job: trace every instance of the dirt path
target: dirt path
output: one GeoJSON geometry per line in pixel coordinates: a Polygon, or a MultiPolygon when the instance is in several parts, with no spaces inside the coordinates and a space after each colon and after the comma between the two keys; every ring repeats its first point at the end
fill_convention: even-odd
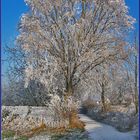
{"type": "Polygon", "coordinates": [[[91,139],[92,140],[136,140],[134,136],[129,132],[125,133],[117,131],[116,129],[111,126],[101,123],[97,122],[98,121],[93,120],[86,116],[82,114],[79,114],[80,118],[83,122],[85,122],[86,125],[85,128],[88,133],[88,134],[91,139]]]}

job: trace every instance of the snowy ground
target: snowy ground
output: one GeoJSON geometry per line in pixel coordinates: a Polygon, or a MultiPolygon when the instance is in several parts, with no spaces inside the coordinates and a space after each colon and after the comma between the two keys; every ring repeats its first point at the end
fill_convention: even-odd
{"type": "Polygon", "coordinates": [[[97,122],[98,121],[93,120],[86,116],[82,114],[79,114],[80,118],[83,122],[85,122],[86,125],[85,128],[88,133],[90,139],[91,137],[91,140],[136,140],[136,139],[133,135],[133,134],[129,132],[125,133],[117,131],[116,129],[111,126],[101,123],[97,122]]]}

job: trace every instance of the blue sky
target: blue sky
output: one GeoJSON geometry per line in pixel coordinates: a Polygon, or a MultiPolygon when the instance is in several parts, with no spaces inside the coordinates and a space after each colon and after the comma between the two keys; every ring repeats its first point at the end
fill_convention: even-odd
{"type": "Polygon", "coordinates": [[[17,26],[20,19],[22,13],[26,12],[28,9],[29,8],[25,5],[24,0],[2,0],[2,24],[1,22],[2,26],[2,43],[6,43],[7,41],[11,40],[11,38],[13,39],[17,34],[17,26]]]}
{"type": "MultiPolygon", "coordinates": [[[[8,42],[10,42],[8,41],[14,39],[14,38],[17,34],[17,25],[19,21],[22,14],[23,13],[27,12],[28,11],[28,7],[25,5],[24,0],[2,0],[2,24],[1,22],[2,26],[2,44],[4,44],[8,42]]],[[[126,0],[126,3],[130,9],[130,14],[138,20],[139,16],[138,12],[139,10],[139,0],[126,0]]],[[[138,30],[138,22],[136,25],[136,26],[138,30]]]]}
{"type": "MultiPolygon", "coordinates": [[[[2,20],[1,24],[2,30],[2,46],[3,48],[5,44],[10,42],[10,43],[14,44],[13,41],[18,33],[17,28],[17,26],[20,20],[20,18],[22,14],[27,12],[28,11],[28,7],[25,5],[24,0],[2,0],[2,20]]],[[[137,32],[138,32],[139,10],[139,0],[126,0],[126,3],[129,8],[130,15],[132,15],[135,19],[136,17],[137,23],[135,25],[137,32]]],[[[4,55],[2,52],[2,57],[4,57],[4,55]]]]}

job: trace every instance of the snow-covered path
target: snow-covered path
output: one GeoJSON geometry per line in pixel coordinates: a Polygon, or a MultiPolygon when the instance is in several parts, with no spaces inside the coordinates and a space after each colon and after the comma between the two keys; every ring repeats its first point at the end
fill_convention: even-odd
{"type": "Polygon", "coordinates": [[[79,114],[80,119],[84,122],[85,122],[85,126],[86,124],[85,128],[88,133],[90,139],[91,137],[91,140],[136,140],[132,134],[128,132],[126,133],[120,132],[116,130],[116,129],[111,126],[101,123],[97,122],[98,121],[93,120],[86,116],[82,114],[79,114]]]}

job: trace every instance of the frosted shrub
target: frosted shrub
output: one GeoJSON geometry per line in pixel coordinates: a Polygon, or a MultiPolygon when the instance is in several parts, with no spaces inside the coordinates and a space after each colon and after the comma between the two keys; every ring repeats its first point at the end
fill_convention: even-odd
{"type": "Polygon", "coordinates": [[[57,95],[53,95],[51,98],[51,100],[48,106],[48,112],[50,116],[51,121],[50,119],[50,121],[55,122],[59,122],[60,124],[58,125],[61,125],[61,123],[65,123],[63,124],[64,126],[69,125],[69,120],[72,112],[77,112],[78,106],[79,106],[79,102],[73,99],[73,97],[69,97],[66,99],[65,97],[61,97],[61,98],[57,95]]]}

